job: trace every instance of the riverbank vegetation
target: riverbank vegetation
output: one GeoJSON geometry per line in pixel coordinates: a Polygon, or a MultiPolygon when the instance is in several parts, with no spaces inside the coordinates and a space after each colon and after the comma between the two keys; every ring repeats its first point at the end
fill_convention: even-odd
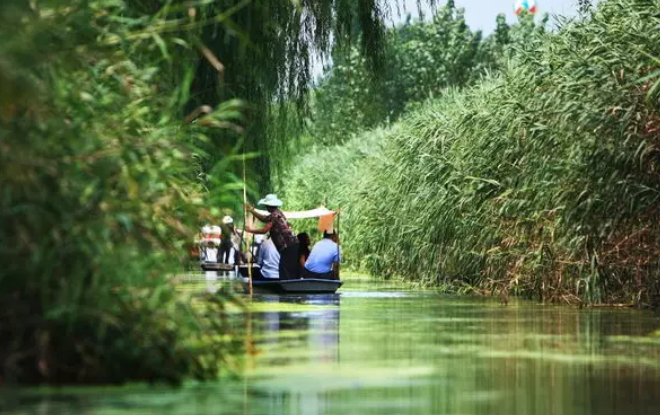
{"type": "Polygon", "coordinates": [[[209,316],[201,316],[168,285],[166,275],[180,270],[180,261],[199,217],[204,215],[204,185],[198,178],[209,133],[216,127],[235,128],[239,102],[228,102],[205,113],[193,124],[184,122],[191,71],[185,60],[197,60],[193,46],[198,35],[193,30],[171,33],[177,10],[147,16],[125,3],[104,1],[72,1],[43,5],[16,1],[3,5],[0,15],[0,177],[1,188],[0,269],[0,380],[11,383],[119,383],[128,379],[177,383],[186,376],[204,379],[216,377],[227,354],[238,347],[233,339],[212,333],[230,333],[230,327],[221,319],[226,296],[208,296],[209,316]]]}
{"type": "MultiPolygon", "coordinates": [[[[515,294],[552,302],[585,303],[613,302],[657,305],[660,298],[659,270],[660,244],[658,155],[660,151],[660,10],[652,0],[606,0],[593,7],[585,1],[580,17],[563,21],[556,32],[537,30],[526,33],[523,45],[504,46],[488,72],[481,71],[466,81],[439,82],[437,91],[427,87],[429,100],[409,106],[397,122],[373,129],[358,127],[334,141],[320,128],[306,139],[312,143],[281,177],[282,189],[291,208],[309,208],[324,203],[342,209],[343,245],[350,265],[381,275],[399,274],[407,278],[461,292],[515,294]]],[[[352,117],[344,113],[337,122],[351,124],[352,117]]],[[[462,44],[469,45],[471,37],[466,34],[462,44]]],[[[435,62],[429,70],[444,66],[435,62]]]]}

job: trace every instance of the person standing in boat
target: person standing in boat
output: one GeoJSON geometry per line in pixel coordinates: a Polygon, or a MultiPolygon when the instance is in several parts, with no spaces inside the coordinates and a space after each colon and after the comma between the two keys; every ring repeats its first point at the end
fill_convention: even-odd
{"type": "MultiPolygon", "coordinates": [[[[225,216],[222,221],[221,230],[221,239],[219,256],[218,261],[226,264],[230,264],[229,259],[231,251],[234,246],[232,238],[236,233],[233,222],[233,218],[229,216],[225,216]]],[[[235,255],[234,262],[237,262],[237,255],[235,255]]]]}
{"type": "Polygon", "coordinates": [[[248,204],[245,205],[246,211],[250,212],[259,220],[265,223],[264,227],[260,229],[246,227],[246,231],[255,234],[264,234],[269,233],[272,240],[280,255],[279,269],[280,279],[284,280],[300,278],[299,248],[298,241],[287,221],[285,216],[279,208],[284,203],[274,194],[268,194],[265,198],[260,200],[258,204],[265,206],[269,214],[263,215],[256,211],[256,209],[248,204]]]}

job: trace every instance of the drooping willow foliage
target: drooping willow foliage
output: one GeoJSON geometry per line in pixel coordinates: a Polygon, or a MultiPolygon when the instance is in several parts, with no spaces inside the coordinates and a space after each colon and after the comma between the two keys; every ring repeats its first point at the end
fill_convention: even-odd
{"type": "MultiPolygon", "coordinates": [[[[383,46],[386,17],[399,12],[402,3],[378,0],[219,0],[217,1],[177,2],[188,6],[198,19],[214,21],[220,12],[234,10],[231,16],[201,27],[200,43],[216,56],[221,67],[220,73],[210,65],[198,65],[191,87],[190,107],[236,98],[242,99],[248,106],[245,125],[244,149],[248,152],[258,152],[262,155],[249,166],[249,171],[256,172],[258,182],[267,189],[272,165],[285,157],[290,137],[285,133],[287,125],[300,119],[307,109],[308,92],[312,82],[313,66],[318,59],[328,61],[333,48],[356,44],[371,70],[375,71],[383,66],[383,46]]],[[[157,11],[160,1],[130,0],[141,8],[157,11]]],[[[226,146],[233,144],[236,139],[226,139],[226,146]]],[[[434,5],[433,0],[425,1],[434,5]]]]}

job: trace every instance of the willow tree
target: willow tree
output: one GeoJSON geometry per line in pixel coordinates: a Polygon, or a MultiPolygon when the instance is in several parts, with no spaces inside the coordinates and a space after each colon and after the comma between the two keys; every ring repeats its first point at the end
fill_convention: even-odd
{"type": "MultiPolygon", "coordinates": [[[[191,99],[189,105],[191,110],[202,105],[214,105],[227,99],[240,98],[247,103],[244,142],[244,151],[259,152],[260,156],[252,165],[254,171],[262,172],[258,178],[262,187],[268,187],[271,168],[286,155],[286,138],[282,128],[307,111],[307,93],[311,84],[315,62],[329,60],[333,47],[345,45],[357,46],[372,71],[383,65],[383,42],[387,17],[400,11],[400,3],[375,0],[221,0],[192,2],[188,11],[189,18],[210,22],[203,26],[198,47],[201,59],[191,86],[191,99]]],[[[236,144],[238,136],[218,140],[225,149],[236,144]]],[[[142,7],[152,7],[155,12],[160,2],[154,0],[150,2],[133,0],[142,7]]],[[[425,0],[433,5],[434,0],[425,0]]]]}

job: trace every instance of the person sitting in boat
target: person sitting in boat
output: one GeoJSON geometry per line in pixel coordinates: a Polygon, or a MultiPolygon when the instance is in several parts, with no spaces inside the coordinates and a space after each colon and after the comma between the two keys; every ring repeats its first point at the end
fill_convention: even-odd
{"type": "Polygon", "coordinates": [[[272,240],[269,238],[263,240],[257,258],[257,262],[260,266],[261,274],[262,277],[268,279],[279,279],[279,269],[280,255],[272,240]]]}
{"type": "Polygon", "coordinates": [[[336,279],[336,271],[341,260],[341,256],[340,249],[338,245],[338,237],[332,229],[324,231],[323,239],[314,245],[302,271],[303,278],[332,279],[336,279]]]}
{"type": "Polygon", "coordinates": [[[297,235],[299,246],[299,255],[300,269],[302,270],[310,254],[310,249],[311,241],[308,233],[304,232],[297,235]]]}
{"type": "Polygon", "coordinates": [[[254,258],[257,258],[259,255],[259,253],[261,245],[265,239],[265,235],[254,235],[251,246],[251,251],[254,258]]]}
{"type": "Polygon", "coordinates": [[[260,200],[258,204],[266,207],[269,215],[263,215],[256,211],[256,209],[248,204],[245,205],[246,210],[252,213],[256,218],[265,223],[264,227],[260,229],[246,227],[246,231],[255,234],[264,234],[269,233],[272,240],[280,255],[279,270],[280,279],[284,280],[300,278],[300,268],[298,252],[299,248],[298,241],[290,227],[283,212],[279,208],[284,203],[274,194],[268,194],[265,198],[260,200]]]}
{"type": "MultiPolygon", "coordinates": [[[[233,220],[230,216],[225,216],[222,221],[221,230],[221,240],[219,252],[219,260],[229,265],[229,259],[231,251],[234,246],[232,239],[233,236],[238,234],[237,233],[234,227],[233,220]]],[[[237,263],[237,255],[235,255],[234,262],[237,263]]]]}
{"type": "Polygon", "coordinates": [[[202,253],[202,255],[201,259],[206,262],[217,262],[217,255],[218,251],[213,241],[209,241],[205,243],[205,247],[202,253]]]}

